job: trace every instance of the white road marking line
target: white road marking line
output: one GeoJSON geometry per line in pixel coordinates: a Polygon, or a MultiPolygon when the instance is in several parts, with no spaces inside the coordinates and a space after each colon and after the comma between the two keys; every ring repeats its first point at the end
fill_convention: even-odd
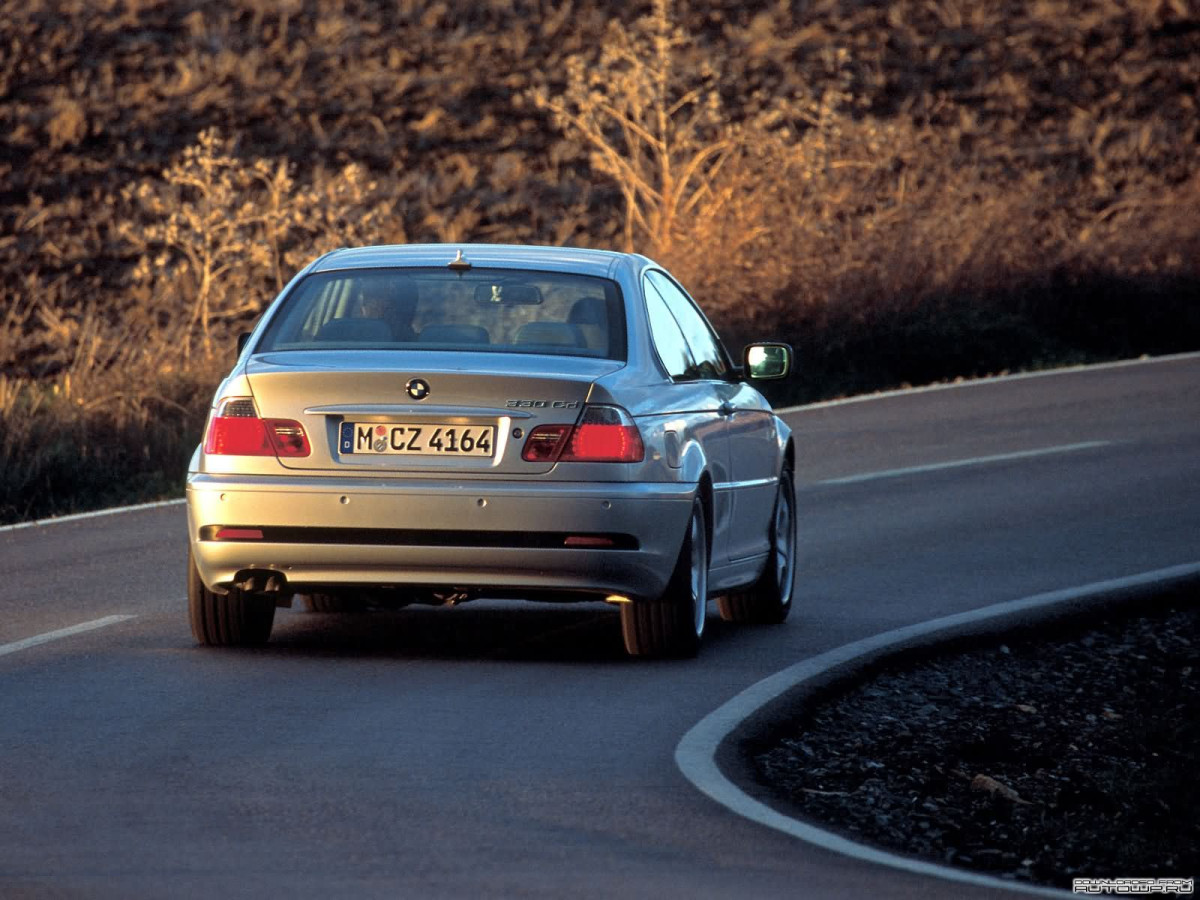
{"type": "Polygon", "coordinates": [[[10,643],[0,645],[0,656],[16,652],[49,642],[94,630],[135,618],[135,615],[111,615],[103,618],[34,636],[10,643]]]}
{"type": "Polygon", "coordinates": [[[1016,460],[1081,451],[1111,445],[1110,441],[1091,441],[1073,444],[1034,449],[917,466],[880,471],[818,481],[818,485],[838,485],[851,484],[896,477],[1016,460]]]}
{"type": "Polygon", "coordinates": [[[904,646],[936,647],[940,641],[967,634],[999,636],[1005,629],[1052,617],[1058,612],[1162,587],[1195,583],[1200,577],[1200,561],[1000,603],[907,626],[868,637],[800,661],[751,685],[703,718],[684,735],[675,749],[675,764],[694,787],[735,814],[827,850],[857,859],[920,875],[982,887],[1007,890],[1034,896],[1071,897],[1061,889],[1028,885],[908,857],[870,846],[791,817],[746,793],[723,772],[716,759],[721,744],[759,710],[789,690],[817,684],[839,669],[847,680],[861,680],[864,665],[904,646]]]}
{"type": "Polygon", "coordinates": [[[179,505],[185,502],[184,498],[124,506],[25,522],[0,527],[0,533],[28,528],[52,525],[128,512],[132,512],[170,506],[179,505]]]}

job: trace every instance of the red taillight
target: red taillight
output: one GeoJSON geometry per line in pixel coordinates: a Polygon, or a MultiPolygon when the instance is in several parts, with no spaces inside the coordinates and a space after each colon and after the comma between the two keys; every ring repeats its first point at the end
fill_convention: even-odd
{"type": "Polygon", "coordinates": [[[562,460],[628,462],[638,462],[643,458],[643,447],[639,433],[636,427],[632,425],[582,424],[576,428],[561,458],[562,460]]]}
{"type": "Polygon", "coordinates": [[[303,425],[293,420],[258,418],[252,401],[248,398],[224,399],[218,406],[217,414],[211,419],[204,447],[205,453],[213,455],[308,457],[311,449],[303,425]]]}
{"type": "Polygon", "coordinates": [[[263,420],[256,418],[228,417],[216,416],[211,420],[205,446],[205,453],[212,455],[274,455],[263,420]]]}
{"type": "Polygon", "coordinates": [[[606,406],[588,406],[584,411],[576,425],[542,425],[530,432],[521,457],[526,461],[633,462],[640,462],[644,456],[644,447],[638,429],[626,412],[618,407],[606,406]]]}

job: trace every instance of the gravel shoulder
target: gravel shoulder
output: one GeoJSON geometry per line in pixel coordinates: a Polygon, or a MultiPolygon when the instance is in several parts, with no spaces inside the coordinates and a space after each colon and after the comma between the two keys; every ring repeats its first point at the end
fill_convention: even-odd
{"type": "Polygon", "coordinates": [[[1178,595],[1134,613],[1110,612],[1090,624],[1014,636],[982,646],[885,664],[850,689],[831,690],[742,744],[744,761],[775,807],[859,841],[926,860],[1019,881],[1069,889],[1072,877],[1196,877],[1200,869],[1200,595],[1178,595]]]}

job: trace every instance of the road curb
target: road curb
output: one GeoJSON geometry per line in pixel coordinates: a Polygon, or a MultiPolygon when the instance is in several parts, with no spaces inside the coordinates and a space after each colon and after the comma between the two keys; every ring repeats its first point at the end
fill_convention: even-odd
{"type": "Polygon", "coordinates": [[[697,789],[736,814],[832,852],[911,873],[981,887],[1007,890],[1031,896],[1062,897],[1072,895],[1069,891],[1031,886],[923,861],[865,845],[783,813],[752,794],[753,786],[736,784],[726,773],[736,768],[739,737],[781,715],[785,708],[793,713],[831,687],[868,673],[885,659],[928,651],[958,642],[978,640],[1116,608],[1167,592],[1200,585],[1200,561],[1072,588],[1035,595],[896,629],[848,644],[793,665],[747,688],[693,726],[678,743],[674,758],[681,772],[697,789]]]}

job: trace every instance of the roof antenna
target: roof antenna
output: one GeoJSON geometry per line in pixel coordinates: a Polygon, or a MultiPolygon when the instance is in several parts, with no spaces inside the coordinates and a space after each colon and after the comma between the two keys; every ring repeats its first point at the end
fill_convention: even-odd
{"type": "Polygon", "coordinates": [[[448,264],[448,268],[460,272],[468,270],[472,267],[472,264],[464,258],[462,250],[458,248],[456,257],[448,264]]]}

